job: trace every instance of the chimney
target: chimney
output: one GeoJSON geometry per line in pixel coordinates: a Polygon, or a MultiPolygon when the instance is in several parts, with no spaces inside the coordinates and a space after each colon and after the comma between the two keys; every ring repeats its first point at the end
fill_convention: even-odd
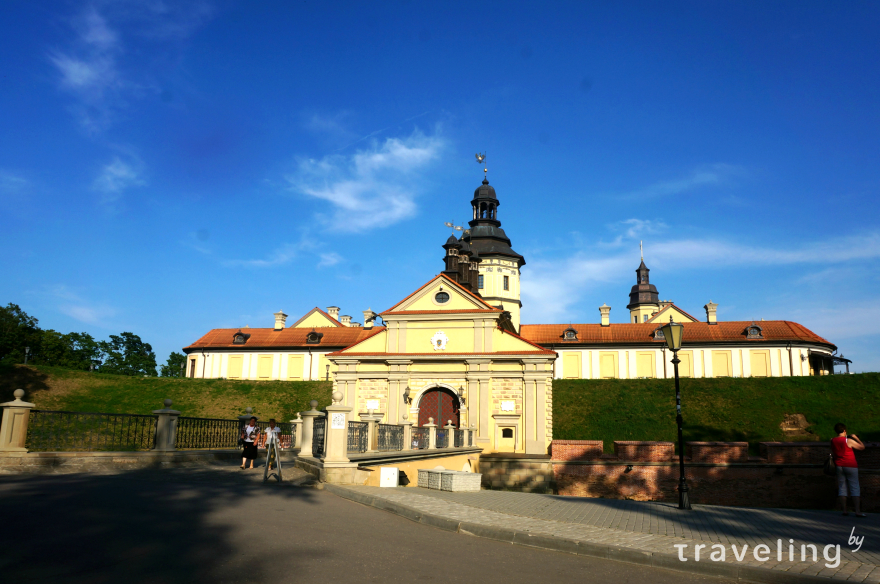
{"type": "Polygon", "coordinates": [[[274,313],[275,321],[274,330],[279,331],[283,329],[285,325],[287,316],[289,316],[280,310],[276,313],[274,313]]]}
{"type": "Polygon", "coordinates": [[[343,326],[350,327],[351,325],[351,319],[352,317],[348,315],[344,315],[339,318],[339,320],[343,326]]]}
{"type": "Polygon", "coordinates": [[[601,326],[610,326],[610,309],[612,308],[603,303],[603,305],[599,308],[601,316],[601,326]]]}
{"type": "Polygon", "coordinates": [[[331,306],[327,308],[327,313],[334,319],[338,320],[339,318],[339,307],[333,306],[331,306]]]}
{"type": "Polygon", "coordinates": [[[717,320],[716,313],[718,305],[710,300],[708,304],[704,305],[707,317],[707,323],[711,325],[717,325],[717,320]]]}
{"type": "Polygon", "coordinates": [[[364,319],[364,328],[369,329],[373,327],[377,314],[370,308],[367,309],[369,310],[363,311],[364,319]]]}

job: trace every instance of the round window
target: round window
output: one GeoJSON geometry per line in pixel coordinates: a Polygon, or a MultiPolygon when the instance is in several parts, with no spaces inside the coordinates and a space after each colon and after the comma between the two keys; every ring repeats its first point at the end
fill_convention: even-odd
{"type": "Polygon", "coordinates": [[[448,293],[444,292],[438,292],[435,296],[435,300],[438,304],[442,304],[448,302],[450,297],[448,293]]]}

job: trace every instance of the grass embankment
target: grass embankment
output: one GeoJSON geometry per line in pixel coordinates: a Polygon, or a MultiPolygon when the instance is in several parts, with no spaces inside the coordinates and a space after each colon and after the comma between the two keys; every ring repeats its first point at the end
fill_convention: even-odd
{"type": "Polygon", "coordinates": [[[262,419],[274,417],[281,421],[288,421],[295,418],[297,412],[307,410],[312,399],[318,400],[320,409],[330,404],[331,383],[319,381],[288,382],[284,381],[242,381],[209,379],[143,378],[76,371],[44,366],[0,367],[0,403],[12,400],[14,390],[20,388],[26,391],[26,401],[34,402],[38,409],[114,413],[145,414],[163,407],[163,399],[173,399],[173,408],[182,412],[184,416],[230,419],[243,414],[246,407],[254,407],[254,413],[262,419]]]}
{"type": "MultiPolygon", "coordinates": [[[[681,379],[685,441],[746,441],[752,443],[752,451],[756,452],[756,443],[763,441],[806,440],[810,438],[785,438],[780,427],[784,414],[803,414],[811,425],[808,430],[816,440],[829,440],[834,436],[833,425],[841,420],[863,440],[880,441],[880,373],[812,377],[681,379]]],[[[553,432],[556,439],[602,439],[606,451],[613,450],[613,440],[649,440],[676,441],[674,382],[670,380],[556,380],[553,385],[553,432]]]]}

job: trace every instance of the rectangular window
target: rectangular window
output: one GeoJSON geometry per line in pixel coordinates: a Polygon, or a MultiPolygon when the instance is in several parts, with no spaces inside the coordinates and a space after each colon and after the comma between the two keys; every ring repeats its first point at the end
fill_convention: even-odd
{"type": "Polygon", "coordinates": [[[190,373],[189,378],[194,378],[195,376],[196,360],[191,358],[190,363],[190,373]]]}
{"type": "Polygon", "coordinates": [[[303,355],[289,355],[288,362],[288,379],[299,380],[303,378],[303,355]]]}
{"type": "Polygon", "coordinates": [[[509,276],[503,276],[503,289],[505,290],[509,290],[509,276]]]}
{"type": "Polygon", "coordinates": [[[262,378],[264,379],[271,378],[272,374],[273,362],[273,355],[260,355],[258,362],[258,378],[262,378]]]}
{"type": "Polygon", "coordinates": [[[564,378],[569,379],[577,379],[581,378],[580,368],[581,356],[581,352],[565,352],[563,359],[563,368],[564,378]]]}
{"type": "Polygon", "coordinates": [[[642,378],[655,378],[654,353],[652,352],[640,352],[636,354],[636,363],[637,369],[636,376],[642,378]]]}
{"type": "Polygon", "coordinates": [[[730,377],[732,368],[731,365],[731,351],[712,351],[712,361],[713,377],[730,377]]]}
{"type": "Polygon", "coordinates": [[[600,362],[600,377],[604,379],[612,379],[617,378],[617,352],[601,353],[600,354],[599,358],[600,362]]]}
{"type": "Polygon", "coordinates": [[[693,351],[679,351],[678,355],[680,360],[679,369],[679,373],[680,377],[693,377],[693,351]]]}
{"type": "Polygon", "coordinates": [[[227,374],[227,378],[234,379],[241,378],[242,372],[242,355],[233,355],[228,358],[227,374]]]}
{"type": "Polygon", "coordinates": [[[479,275],[478,278],[478,289],[484,289],[484,277],[483,275],[479,275]]]}
{"type": "Polygon", "coordinates": [[[647,314],[645,315],[643,315],[643,322],[647,322],[649,317],[647,314]]]}
{"type": "Polygon", "coordinates": [[[767,377],[771,376],[769,358],[769,350],[758,351],[753,349],[750,353],[751,375],[753,377],[767,377]]]}

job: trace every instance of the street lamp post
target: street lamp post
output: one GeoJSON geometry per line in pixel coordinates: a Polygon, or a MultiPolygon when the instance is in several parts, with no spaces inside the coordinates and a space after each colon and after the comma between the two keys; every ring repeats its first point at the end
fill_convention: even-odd
{"type": "Polygon", "coordinates": [[[678,366],[680,362],[677,353],[681,348],[683,325],[673,322],[671,315],[670,322],[661,328],[668,348],[673,352],[673,359],[676,399],[676,418],[678,430],[679,465],[680,470],[679,493],[679,509],[691,510],[688,494],[688,488],[685,477],[683,433],[682,428],[681,397],[679,383],[679,371],[678,366]]]}

